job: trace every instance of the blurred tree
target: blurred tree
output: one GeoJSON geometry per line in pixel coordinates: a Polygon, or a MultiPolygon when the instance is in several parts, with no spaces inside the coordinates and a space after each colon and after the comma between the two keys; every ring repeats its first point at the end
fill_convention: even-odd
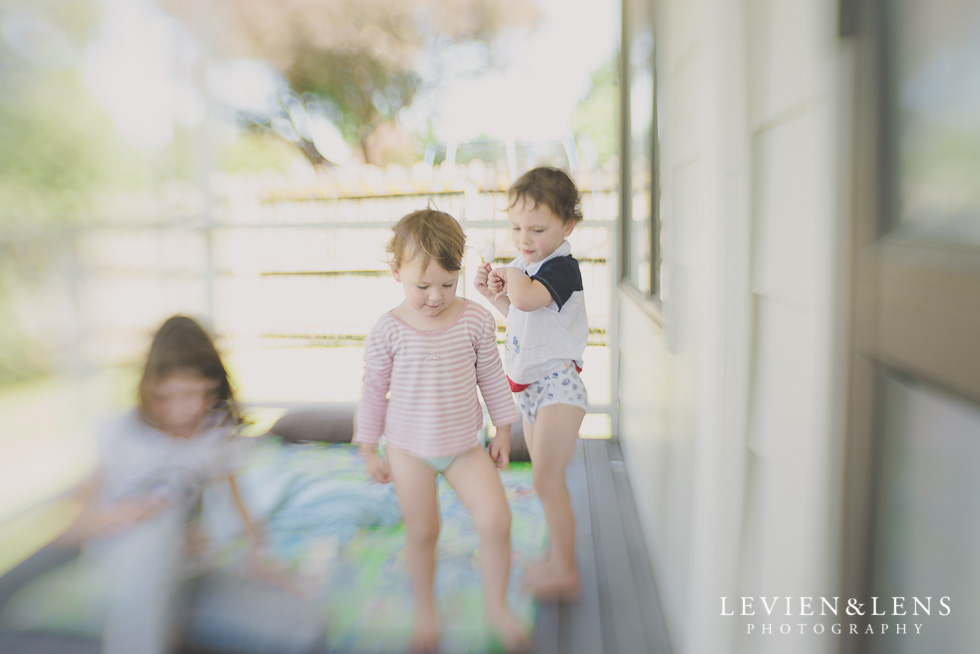
{"type": "Polygon", "coordinates": [[[87,1],[42,0],[32,1],[3,0],[0,10],[0,144],[0,243],[23,240],[48,229],[70,223],[89,213],[92,196],[100,190],[133,181],[141,167],[132,165],[136,151],[124,144],[107,114],[92,97],[78,66],[83,48],[99,21],[95,4],[87,1]]]}
{"type": "Polygon", "coordinates": [[[97,190],[132,177],[139,167],[126,166],[127,155],[121,140],[116,139],[112,122],[91,98],[75,71],[46,71],[42,78],[14,81],[10,76],[0,83],[0,187],[0,240],[21,240],[52,228],[74,223],[90,213],[91,202],[97,190]]]}
{"type": "Polygon", "coordinates": [[[92,216],[98,192],[135,182],[143,169],[133,163],[137,153],[123,142],[107,114],[92,97],[79,67],[84,49],[100,20],[99,4],[89,0],[1,0],[0,5],[0,384],[29,378],[47,371],[55,358],[47,327],[53,321],[42,316],[42,299],[52,283],[49,271],[59,265],[56,238],[39,238],[79,224],[92,216]]]}
{"type": "Polygon", "coordinates": [[[587,134],[591,137],[599,164],[604,164],[619,152],[618,122],[620,98],[619,83],[619,57],[615,56],[593,72],[590,77],[591,85],[588,91],[576,108],[571,121],[573,131],[577,138],[587,134]]]}
{"type": "Polygon", "coordinates": [[[242,131],[232,143],[221,150],[219,163],[222,170],[232,173],[247,173],[270,170],[285,173],[292,163],[302,161],[299,153],[281,140],[272,139],[254,129],[242,131]]]}
{"type": "Polygon", "coordinates": [[[159,0],[172,13],[199,32],[203,42],[214,44],[225,55],[266,59],[284,75],[293,92],[286,94],[277,110],[264,115],[253,112],[243,116],[246,121],[269,128],[301,149],[315,166],[328,162],[317,145],[312,124],[317,116],[328,118],[340,131],[346,141],[359,149],[366,162],[376,162],[372,138],[382,125],[392,124],[399,111],[409,106],[423,85],[434,81],[439,58],[451,55],[454,45],[480,45],[475,65],[486,69],[503,53],[495,51],[494,40],[507,29],[533,25],[541,15],[533,0],[300,0],[216,0],[209,5],[195,0],[159,0]]]}

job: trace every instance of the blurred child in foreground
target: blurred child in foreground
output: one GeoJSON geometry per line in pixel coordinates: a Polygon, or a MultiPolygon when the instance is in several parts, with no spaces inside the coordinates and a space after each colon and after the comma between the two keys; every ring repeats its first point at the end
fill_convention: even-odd
{"type": "MultiPolygon", "coordinates": [[[[190,317],[174,316],[165,321],[154,336],[139,385],[136,407],[108,423],[100,432],[99,459],[95,474],[81,487],[86,507],[66,536],[85,543],[85,559],[105,572],[110,593],[103,636],[104,654],[153,654],[166,652],[181,639],[192,586],[188,555],[199,554],[208,548],[199,516],[203,490],[216,484],[227,484],[240,517],[243,530],[260,545],[261,529],[252,521],[238,490],[234,473],[246,457],[249,440],[237,435],[243,423],[224,364],[207,332],[190,317]]],[[[307,646],[291,647],[289,634],[272,623],[267,613],[245,623],[253,634],[227,633],[229,640],[276,645],[276,651],[308,651],[307,646]]],[[[252,558],[253,567],[259,569],[259,559],[252,558]]]]}

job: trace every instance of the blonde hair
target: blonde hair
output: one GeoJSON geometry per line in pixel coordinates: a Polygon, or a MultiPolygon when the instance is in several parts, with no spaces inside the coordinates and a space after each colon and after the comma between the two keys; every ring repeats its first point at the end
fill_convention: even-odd
{"type": "Polygon", "coordinates": [[[447,213],[429,208],[413,212],[400,219],[393,228],[393,235],[386,247],[392,265],[397,269],[410,260],[420,257],[420,264],[423,269],[434,259],[442,269],[452,272],[461,270],[465,244],[465,234],[457,221],[447,213]]]}

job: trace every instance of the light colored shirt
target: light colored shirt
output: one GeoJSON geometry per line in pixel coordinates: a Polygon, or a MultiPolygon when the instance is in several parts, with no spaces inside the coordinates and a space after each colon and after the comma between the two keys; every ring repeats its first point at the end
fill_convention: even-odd
{"type": "Polygon", "coordinates": [[[102,483],[102,499],[109,502],[135,497],[162,496],[176,499],[195,492],[209,482],[228,477],[243,464],[249,448],[248,440],[234,434],[234,425],[221,424],[226,414],[218,411],[205,416],[203,428],[190,439],[176,438],[160,431],[141,418],[137,410],[133,409],[102,425],[99,436],[99,459],[98,470],[102,483]]]}
{"type": "Polygon", "coordinates": [[[530,278],[543,284],[552,296],[552,303],[533,311],[522,311],[511,304],[508,310],[505,342],[505,361],[507,376],[517,384],[531,384],[551,373],[565,369],[567,362],[573,362],[580,370],[583,365],[583,355],[588,341],[588,328],[582,279],[578,263],[571,255],[569,241],[564,241],[554,252],[542,261],[530,264],[520,256],[507,265],[524,271],[530,278]]]}
{"type": "Polygon", "coordinates": [[[483,413],[477,393],[478,386],[494,426],[508,425],[518,418],[497,349],[494,319],[488,310],[466,299],[457,317],[445,328],[428,331],[415,330],[390,312],[381,317],[369,333],[364,356],[365,368],[361,397],[356,414],[354,443],[376,445],[383,434],[387,441],[417,456],[429,458],[451,456],[464,452],[479,444],[478,433],[483,424],[483,413]]]}

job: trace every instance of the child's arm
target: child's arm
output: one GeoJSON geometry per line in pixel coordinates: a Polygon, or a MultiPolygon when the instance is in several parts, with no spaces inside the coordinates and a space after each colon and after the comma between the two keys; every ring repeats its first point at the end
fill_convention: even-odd
{"type": "Polygon", "coordinates": [[[137,497],[118,500],[111,503],[104,503],[98,499],[102,483],[101,478],[97,472],[78,485],[55,497],[49,502],[61,502],[66,501],[79,507],[78,514],[60,537],[63,541],[71,543],[83,542],[93,538],[103,538],[111,536],[129,527],[154,516],[169,503],[159,498],[137,497]]]}
{"type": "MultiPolygon", "coordinates": [[[[235,473],[230,473],[227,478],[233,499],[245,526],[245,533],[251,538],[253,547],[249,551],[246,559],[249,573],[256,578],[269,583],[289,586],[284,566],[271,557],[269,550],[265,532],[260,522],[253,520],[241,496],[235,473]]],[[[192,538],[188,544],[202,551],[207,542],[206,535],[203,529],[189,534],[192,538]]]]}
{"type": "Polygon", "coordinates": [[[364,373],[361,397],[356,411],[354,435],[352,441],[359,446],[360,451],[364,457],[370,477],[381,484],[391,482],[391,477],[386,460],[378,451],[378,444],[383,433],[387,406],[387,395],[389,390],[393,363],[393,354],[386,345],[387,337],[384,327],[378,324],[369,333],[365,347],[364,362],[364,373]]]}
{"type": "Polygon", "coordinates": [[[245,532],[258,542],[262,540],[262,534],[261,527],[252,519],[248,510],[241,496],[235,475],[231,473],[227,478],[232,496],[243,522],[245,532]]]}
{"type": "Polygon", "coordinates": [[[506,291],[509,303],[520,310],[530,312],[546,306],[553,301],[552,295],[546,286],[539,281],[533,280],[522,271],[516,268],[504,268],[503,273],[506,277],[506,291]]]}
{"type": "Polygon", "coordinates": [[[476,364],[477,382],[493,424],[496,428],[496,434],[490,445],[490,454],[499,469],[506,467],[509,462],[511,424],[519,418],[515,408],[512,393],[506,380],[497,345],[495,323],[489,313],[483,327],[483,331],[477,343],[477,360],[476,364]]]}

